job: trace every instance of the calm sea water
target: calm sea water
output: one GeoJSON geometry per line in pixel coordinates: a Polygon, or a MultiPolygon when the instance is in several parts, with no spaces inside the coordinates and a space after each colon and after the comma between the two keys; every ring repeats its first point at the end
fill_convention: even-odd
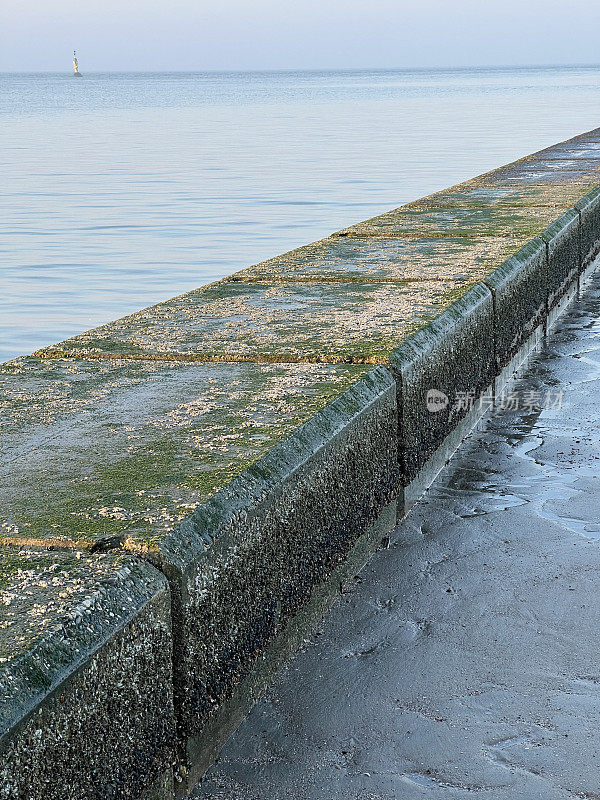
{"type": "Polygon", "coordinates": [[[600,68],[476,70],[145,74],[87,74],[79,81],[67,74],[0,74],[0,362],[199,285],[486,170],[600,124],[600,68]]]}

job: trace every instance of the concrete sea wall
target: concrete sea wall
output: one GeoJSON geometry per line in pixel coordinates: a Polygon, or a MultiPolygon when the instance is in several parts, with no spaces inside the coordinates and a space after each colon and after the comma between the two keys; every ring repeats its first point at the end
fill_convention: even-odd
{"type": "Polygon", "coordinates": [[[173,299],[0,366],[0,544],[2,607],[0,631],[0,800],[90,800],[94,798],[171,798],[189,791],[284,660],[395,523],[411,507],[489,406],[510,380],[585,278],[600,243],[600,136],[598,129],[173,299]]]}

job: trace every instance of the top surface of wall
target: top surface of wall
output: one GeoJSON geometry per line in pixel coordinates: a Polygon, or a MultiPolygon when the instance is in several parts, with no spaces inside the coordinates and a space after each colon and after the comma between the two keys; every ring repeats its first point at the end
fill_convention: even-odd
{"type": "Polygon", "coordinates": [[[151,547],[201,504],[354,382],[367,370],[360,366],[209,364],[120,360],[44,359],[33,357],[14,360],[0,367],[0,417],[2,421],[0,481],[1,532],[5,543],[90,548],[100,539],[113,546],[136,543],[136,548],[151,547]]]}
{"type": "Polygon", "coordinates": [[[167,583],[163,575],[149,565],[124,554],[85,556],[80,553],[40,552],[4,547],[0,549],[0,586],[2,602],[0,649],[0,799],[56,800],[126,796],[136,797],[167,781],[173,755],[174,725],[172,690],[171,613],[167,583]]]}
{"type": "Polygon", "coordinates": [[[22,716],[23,705],[33,708],[37,696],[55,687],[66,670],[83,660],[85,654],[135,616],[143,606],[165,587],[165,580],[157,571],[126,556],[103,555],[93,558],[67,553],[46,553],[3,547],[0,551],[0,585],[4,607],[2,637],[0,641],[0,661],[3,667],[0,677],[0,737],[10,725],[14,714],[22,716]],[[70,639],[68,633],[76,632],[76,636],[70,639]]]}

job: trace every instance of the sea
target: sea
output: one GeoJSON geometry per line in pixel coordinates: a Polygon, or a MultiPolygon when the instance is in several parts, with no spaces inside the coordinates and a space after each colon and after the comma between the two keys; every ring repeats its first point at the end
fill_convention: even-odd
{"type": "Polygon", "coordinates": [[[75,80],[71,74],[0,74],[0,361],[7,360],[226,275],[238,269],[325,236],[338,229],[506,163],[521,156],[600,125],[600,67],[497,68],[493,69],[154,73],[85,73],[85,58],[79,60],[83,78],[75,80]]]}

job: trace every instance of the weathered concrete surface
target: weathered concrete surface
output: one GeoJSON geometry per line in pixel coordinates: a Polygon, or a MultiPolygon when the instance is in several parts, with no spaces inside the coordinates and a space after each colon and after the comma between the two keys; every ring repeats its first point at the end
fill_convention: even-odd
{"type": "Polygon", "coordinates": [[[358,363],[382,363],[393,349],[416,330],[425,326],[467,289],[472,281],[450,281],[433,280],[416,283],[323,282],[295,283],[224,281],[189,293],[75,337],[45,350],[45,356],[181,358],[205,361],[307,362],[358,363]]]}
{"type": "Polygon", "coordinates": [[[536,157],[535,155],[506,166],[475,180],[484,185],[499,187],[524,187],[537,184],[546,185],[549,189],[557,184],[568,185],[580,184],[582,186],[597,185],[600,179],[600,159],[553,158],[548,155],[536,157]]]}
{"type": "Polygon", "coordinates": [[[574,210],[569,210],[562,215],[540,236],[547,243],[548,251],[548,273],[547,277],[548,309],[556,303],[576,278],[581,266],[581,259],[579,229],[579,214],[574,210]]]}
{"type": "Polygon", "coordinates": [[[524,185],[497,186],[485,181],[486,176],[482,176],[410,203],[407,207],[415,209],[466,208],[510,208],[547,207],[555,210],[558,214],[572,206],[585,194],[594,189],[597,183],[593,180],[558,183],[528,183],[524,185]]]}
{"type": "MultiPolygon", "coordinates": [[[[455,238],[450,236],[440,239],[431,234],[428,238],[344,238],[336,236],[308,245],[236,273],[230,280],[245,282],[259,280],[286,281],[426,281],[431,280],[469,282],[476,282],[487,275],[516,252],[528,238],[502,237],[455,238]]],[[[553,220],[557,211],[551,210],[553,220]]]]}
{"type": "Polygon", "coordinates": [[[495,374],[500,374],[544,322],[546,314],[548,287],[547,250],[546,243],[539,237],[530,242],[491,274],[484,281],[492,293],[493,297],[495,360],[495,374]]]}
{"type": "Polygon", "coordinates": [[[582,267],[591,257],[595,256],[600,240],[600,187],[597,187],[587,194],[574,205],[580,216],[580,241],[581,245],[582,267]]]}
{"type": "Polygon", "coordinates": [[[600,387],[600,278],[596,278],[588,295],[558,327],[549,347],[538,357],[519,386],[520,409],[498,411],[484,432],[474,435],[425,499],[397,529],[388,548],[379,552],[291,664],[229,742],[194,797],[216,800],[332,800],[419,800],[422,796],[447,800],[476,797],[492,800],[567,800],[600,796],[599,700],[600,602],[600,439],[597,428],[600,387]],[[537,405],[563,391],[563,407],[539,411],[537,405]]]}
{"type": "Polygon", "coordinates": [[[536,155],[545,158],[566,158],[596,159],[600,158],[600,142],[594,137],[595,131],[578,135],[567,141],[550,146],[538,152],[536,155]]]}
{"type": "Polygon", "coordinates": [[[410,484],[450,433],[468,413],[469,405],[461,401],[461,397],[478,397],[492,382],[494,375],[494,323],[492,293],[485,285],[479,283],[443,314],[439,315],[431,324],[413,336],[390,357],[390,368],[397,382],[399,397],[399,452],[402,476],[405,486],[410,484]],[[446,395],[447,405],[432,413],[428,400],[431,390],[446,395]]]}
{"type": "Polygon", "coordinates": [[[600,151],[596,146],[597,130],[567,142],[348,229],[338,235],[245,270],[225,280],[170,300],[47,349],[43,355],[180,359],[210,361],[304,361],[384,363],[393,350],[471,288],[473,283],[486,277],[538,234],[547,241],[549,258],[549,306],[558,301],[588,252],[579,253],[580,240],[591,247],[595,244],[595,213],[569,209],[600,181],[600,151]],[[583,238],[579,233],[580,218],[586,225],[583,238]]]}
{"type": "Polygon", "coordinates": [[[526,241],[538,235],[551,223],[556,219],[556,209],[552,207],[538,207],[514,208],[493,206],[489,208],[465,208],[417,209],[409,206],[394,210],[342,230],[336,235],[351,237],[396,236],[425,238],[429,236],[442,238],[449,237],[507,237],[526,241]]]}
{"type": "Polygon", "coordinates": [[[42,553],[4,547],[0,552],[0,798],[6,800],[107,800],[119,798],[170,798],[175,741],[172,684],[171,610],[166,579],[151,567],[125,556],[84,557],[80,554],[42,553]]]}
{"type": "Polygon", "coordinates": [[[125,360],[92,361],[27,357],[0,365],[0,530],[4,543],[89,548],[101,542],[138,551],[151,550],[185,518],[273,447],[366,373],[367,367],[311,365],[187,364],[125,360]]]}

